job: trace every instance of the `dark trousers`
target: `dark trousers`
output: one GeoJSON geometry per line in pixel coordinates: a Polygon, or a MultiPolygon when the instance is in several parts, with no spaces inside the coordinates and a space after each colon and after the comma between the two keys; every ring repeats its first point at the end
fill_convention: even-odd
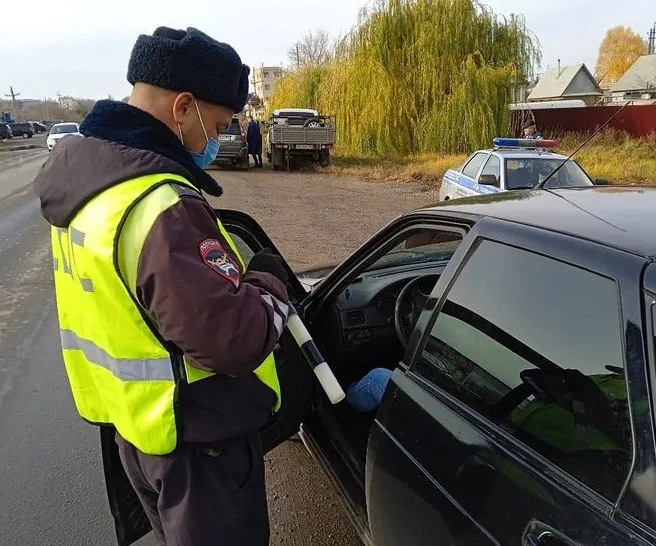
{"type": "Polygon", "coordinates": [[[250,437],[227,441],[220,444],[181,444],[174,453],[166,456],[153,456],[142,453],[117,435],[120,457],[127,474],[142,503],[160,545],[165,546],[267,546],[269,542],[269,527],[264,476],[264,463],[259,433],[250,437]]]}
{"type": "Polygon", "coordinates": [[[251,155],[253,158],[255,165],[256,166],[261,166],[262,164],[262,158],[261,154],[251,154],[251,155]]]}

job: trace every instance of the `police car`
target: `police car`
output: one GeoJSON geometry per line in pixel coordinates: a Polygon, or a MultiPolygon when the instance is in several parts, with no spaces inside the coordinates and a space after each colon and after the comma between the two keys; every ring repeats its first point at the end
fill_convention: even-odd
{"type": "Polygon", "coordinates": [[[462,197],[533,188],[548,177],[561,163],[566,162],[547,182],[546,187],[582,187],[596,185],[605,185],[607,181],[600,179],[593,181],[576,161],[551,151],[557,143],[553,140],[518,139],[512,138],[494,138],[494,149],[475,151],[459,168],[447,170],[442,181],[439,197],[440,201],[462,197]]]}

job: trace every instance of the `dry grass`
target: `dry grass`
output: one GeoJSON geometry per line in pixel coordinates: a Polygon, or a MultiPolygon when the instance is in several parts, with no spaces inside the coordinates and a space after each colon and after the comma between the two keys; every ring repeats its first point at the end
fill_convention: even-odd
{"type": "Polygon", "coordinates": [[[368,181],[420,181],[430,184],[439,184],[446,170],[462,163],[466,157],[465,155],[435,155],[427,154],[402,158],[376,158],[360,156],[346,156],[336,153],[329,171],[335,174],[355,176],[368,181]]]}
{"type": "MultiPolygon", "coordinates": [[[[624,184],[656,185],[656,136],[639,139],[632,138],[623,133],[608,131],[598,136],[575,156],[592,178],[607,178],[611,183],[624,184]]],[[[467,155],[449,155],[427,154],[406,157],[390,158],[381,158],[343,155],[337,150],[329,171],[336,174],[356,176],[362,179],[372,181],[398,181],[402,182],[419,181],[438,186],[446,170],[458,166],[466,159],[467,155]]],[[[576,149],[588,136],[571,134],[558,139],[558,152],[568,155],[576,149]]]]}
{"type": "MultiPolygon", "coordinates": [[[[621,184],[625,183],[647,185],[656,185],[656,134],[641,139],[633,138],[625,133],[610,130],[599,135],[587,146],[580,151],[575,157],[592,178],[606,178],[614,183],[621,184]]],[[[558,139],[559,145],[562,151],[569,154],[587,139],[585,135],[570,134],[558,139]]]]}

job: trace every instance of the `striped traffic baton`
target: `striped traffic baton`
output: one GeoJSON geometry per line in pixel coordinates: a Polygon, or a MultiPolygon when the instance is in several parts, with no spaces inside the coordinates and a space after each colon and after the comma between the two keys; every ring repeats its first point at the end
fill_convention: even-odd
{"type": "Polygon", "coordinates": [[[301,320],[295,308],[290,303],[290,312],[287,323],[287,327],[311,368],[329,399],[332,404],[336,404],[345,398],[345,393],[331,369],[320,352],[307,328],[301,320]]]}

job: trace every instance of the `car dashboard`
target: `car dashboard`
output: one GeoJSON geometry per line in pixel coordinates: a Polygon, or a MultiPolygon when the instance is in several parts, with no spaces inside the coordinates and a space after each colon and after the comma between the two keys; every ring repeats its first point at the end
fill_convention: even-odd
{"type": "Polygon", "coordinates": [[[348,350],[392,337],[396,340],[394,325],[394,313],[396,302],[402,289],[412,280],[423,275],[440,275],[447,262],[432,262],[419,265],[392,267],[366,272],[360,275],[339,294],[334,304],[337,312],[343,347],[348,350]]]}

